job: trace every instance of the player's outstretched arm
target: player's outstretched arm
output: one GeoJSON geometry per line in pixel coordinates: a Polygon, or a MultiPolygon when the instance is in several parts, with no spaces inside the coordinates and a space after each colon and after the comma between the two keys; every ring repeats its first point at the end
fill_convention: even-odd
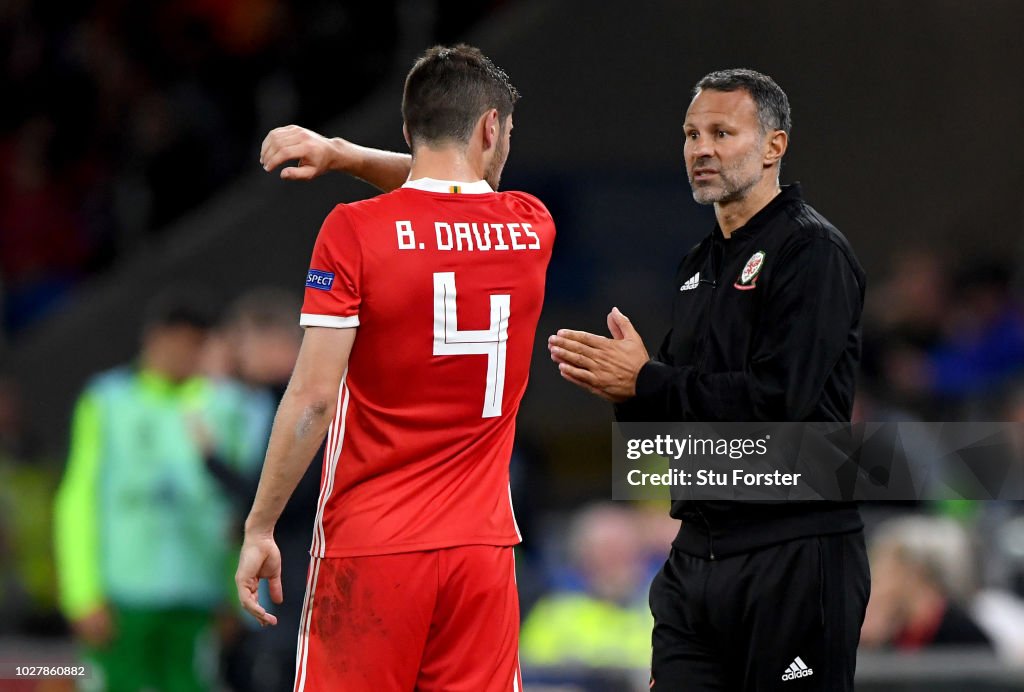
{"type": "Polygon", "coordinates": [[[329,171],[343,172],[361,179],[386,192],[398,188],[407,180],[411,166],[411,157],[407,154],[385,151],[361,146],[342,138],[327,138],[313,131],[294,124],[271,130],[262,142],[260,162],[264,169],[269,172],[290,161],[297,161],[297,165],[281,168],[280,177],[287,180],[310,180],[329,171]]]}
{"type": "Polygon", "coordinates": [[[306,471],[326,432],[335,412],[340,384],[356,334],[356,328],[344,329],[309,327],[306,331],[292,377],[278,410],[273,427],[258,489],[245,526],[245,534],[235,579],[239,599],[243,607],[264,625],[277,623],[276,617],[265,610],[258,602],[259,581],[267,578],[272,601],[282,603],[281,556],[273,536],[275,526],[288,500],[306,471]]]}

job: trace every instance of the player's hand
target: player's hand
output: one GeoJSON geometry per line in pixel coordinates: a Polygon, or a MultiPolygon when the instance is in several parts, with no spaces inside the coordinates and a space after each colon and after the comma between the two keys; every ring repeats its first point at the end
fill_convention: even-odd
{"type": "Polygon", "coordinates": [[[283,600],[281,573],[281,555],[272,535],[251,535],[247,533],[244,540],[240,555],[239,564],[235,577],[239,600],[244,609],[252,615],[263,625],[277,625],[277,618],[262,607],[257,599],[260,579],[267,579],[271,598],[274,603],[280,604],[283,600]]]}
{"type": "Polygon", "coordinates": [[[618,403],[635,396],[636,379],[640,369],[649,361],[649,356],[641,338],[625,315],[614,307],[606,319],[612,338],[607,338],[586,332],[562,329],[547,339],[552,360],[557,363],[562,377],[586,390],[611,402],[618,403]]]}
{"type": "Polygon", "coordinates": [[[262,143],[260,155],[260,162],[264,169],[269,172],[289,161],[297,161],[297,165],[281,168],[280,177],[287,180],[309,180],[331,170],[347,171],[355,158],[356,148],[349,142],[340,138],[329,139],[311,130],[295,125],[288,125],[271,130],[262,143]]]}
{"type": "Polygon", "coordinates": [[[95,648],[103,647],[113,639],[114,633],[113,619],[109,610],[106,606],[100,606],[84,616],[74,620],[71,624],[75,635],[86,644],[95,648]]]}

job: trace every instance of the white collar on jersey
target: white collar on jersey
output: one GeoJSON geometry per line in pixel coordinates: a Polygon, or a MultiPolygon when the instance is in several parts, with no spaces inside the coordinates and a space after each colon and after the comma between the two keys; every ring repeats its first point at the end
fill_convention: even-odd
{"type": "Polygon", "coordinates": [[[486,180],[471,182],[449,181],[424,177],[404,182],[403,187],[432,192],[447,193],[480,194],[494,192],[486,180]]]}

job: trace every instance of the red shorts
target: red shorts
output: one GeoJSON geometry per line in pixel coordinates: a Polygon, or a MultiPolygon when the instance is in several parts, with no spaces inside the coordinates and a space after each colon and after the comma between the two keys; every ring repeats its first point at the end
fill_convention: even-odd
{"type": "Polygon", "coordinates": [[[312,558],[298,641],[294,692],[408,692],[421,690],[522,692],[518,659],[519,613],[512,547],[474,545],[418,552],[346,558],[312,558]]]}

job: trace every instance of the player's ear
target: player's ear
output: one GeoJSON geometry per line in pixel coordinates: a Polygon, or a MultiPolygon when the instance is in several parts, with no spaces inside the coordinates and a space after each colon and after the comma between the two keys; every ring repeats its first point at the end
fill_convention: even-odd
{"type": "Polygon", "coordinates": [[[775,130],[767,136],[765,149],[764,164],[766,168],[777,164],[781,159],[785,153],[788,145],[788,136],[786,132],[782,130],[775,130]]]}
{"type": "Polygon", "coordinates": [[[481,117],[483,141],[483,150],[486,151],[495,147],[501,134],[500,119],[497,109],[493,108],[485,112],[481,117]]]}
{"type": "Polygon", "coordinates": [[[411,152],[412,149],[411,138],[406,124],[403,122],[403,136],[406,143],[411,152]]]}

